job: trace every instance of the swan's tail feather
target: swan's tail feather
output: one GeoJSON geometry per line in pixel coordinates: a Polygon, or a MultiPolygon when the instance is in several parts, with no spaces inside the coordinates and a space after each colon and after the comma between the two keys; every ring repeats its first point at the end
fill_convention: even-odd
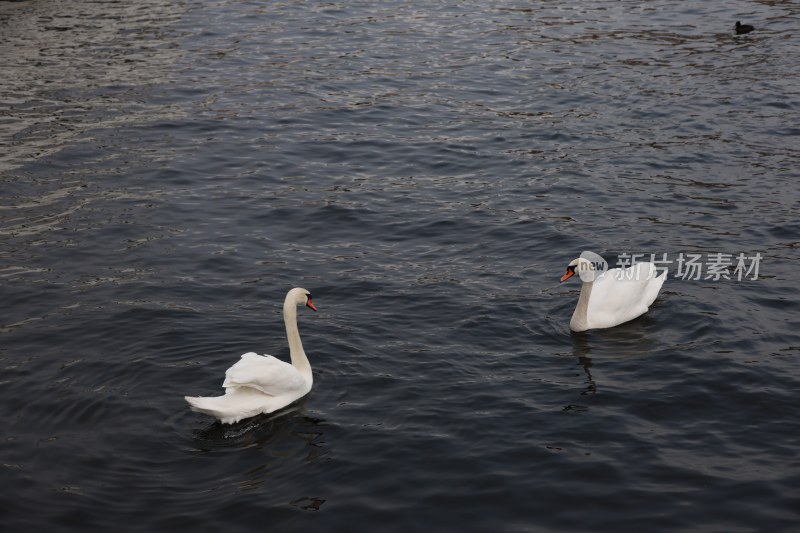
{"type": "Polygon", "coordinates": [[[666,279],[667,272],[665,270],[660,276],[654,277],[648,285],[646,290],[645,297],[645,303],[648,308],[653,304],[657,297],[666,279]]]}
{"type": "Polygon", "coordinates": [[[255,389],[247,387],[228,387],[224,395],[213,397],[194,397],[184,396],[193,411],[203,413],[219,419],[222,423],[231,424],[257,414],[270,412],[275,409],[273,397],[266,395],[255,389]]]}
{"type": "Polygon", "coordinates": [[[193,411],[203,413],[222,420],[222,419],[226,418],[226,413],[219,409],[223,407],[219,400],[225,397],[193,397],[185,396],[185,400],[189,403],[190,407],[193,411]]]}

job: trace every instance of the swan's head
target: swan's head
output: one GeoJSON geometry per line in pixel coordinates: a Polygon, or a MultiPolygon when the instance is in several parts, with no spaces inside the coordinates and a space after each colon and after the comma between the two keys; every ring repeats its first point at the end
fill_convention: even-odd
{"type": "Polygon", "coordinates": [[[311,295],[309,291],[303,288],[295,288],[288,292],[287,300],[293,300],[296,305],[302,305],[306,306],[315,311],[318,311],[312,300],[311,295]]]}
{"type": "Polygon", "coordinates": [[[563,282],[570,278],[577,273],[578,273],[582,280],[587,281],[593,281],[595,270],[593,263],[583,257],[579,257],[571,261],[568,265],[566,271],[559,281],[563,282]]]}

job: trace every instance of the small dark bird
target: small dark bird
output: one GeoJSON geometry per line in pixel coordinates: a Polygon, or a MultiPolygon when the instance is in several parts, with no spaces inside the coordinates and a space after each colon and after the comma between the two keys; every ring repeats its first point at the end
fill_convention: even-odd
{"type": "Polygon", "coordinates": [[[755,28],[751,25],[746,25],[748,24],[742,25],[738,20],[735,25],[735,33],[738,34],[746,34],[752,32],[755,28]]]}

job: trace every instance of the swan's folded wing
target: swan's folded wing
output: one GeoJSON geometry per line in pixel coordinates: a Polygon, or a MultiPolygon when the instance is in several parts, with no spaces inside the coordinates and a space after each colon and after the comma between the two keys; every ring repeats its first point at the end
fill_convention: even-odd
{"type": "Polygon", "coordinates": [[[648,307],[653,304],[657,297],[666,279],[666,271],[660,274],[660,276],[656,277],[650,281],[646,290],[644,297],[645,302],[648,307]]]}
{"type": "Polygon", "coordinates": [[[268,355],[263,356],[250,352],[243,355],[240,360],[226,371],[226,377],[222,387],[250,387],[272,396],[279,396],[292,393],[303,387],[305,382],[301,374],[290,364],[268,355]]]}
{"type": "Polygon", "coordinates": [[[223,396],[211,397],[184,397],[194,411],[204,413],[219,419],[224,423],[235,423],[242,419],[264,412],[265,400],[269,401],[274,399],[270,396],[266,396],[256,389],[247,387],[229,387],[223,396]]]}
{"type": "Polygon", "coordinates": [[[635,318],[646,312],[657,294],[663,281],[663,277],[656,279],[657,271],[652,263],[638,263],[630,267],[623,269],[612,269],[600,275],[595,281],[590,298],[588,312],[590,320],[596,324],[606,324],[615,325],[635,318]]]}

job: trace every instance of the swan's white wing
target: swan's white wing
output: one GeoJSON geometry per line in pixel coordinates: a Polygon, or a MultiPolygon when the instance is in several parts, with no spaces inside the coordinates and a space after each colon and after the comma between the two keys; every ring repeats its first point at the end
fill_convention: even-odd
{"type": "Polygon", "coordinates": [[[592,327],[608,327],[625,322],[644,314],[655,299],[665,279],[664,275],[656,279],[657,270],[652,263],[638,263],[630,267],[623,269],[612,269],[605,272],[596,278],[590,298],[587,315],[592,327]]]}
{"type": "MultiPolygon", "coordinates": [[[[652,278],[645,289],[644,300],[645,305],[649,308],[656,299],[666,279],[666,271],[659,276],[652,278]]],[[[653,276],[657,275],[658,271],[654,269],[653,276]]]]}
{"type": "Polygon", "coordinates": [[[246,418],[262,413],[271,412],[282,407],[285,403],[275,397],[264,394],[254,388],[246,387],[228,387],[224,396],[212,397],[184,397],[194,411],[204,413],[217,418],[224,423],[234,423],[246,418]]]}
{"type": "Polygon", "coordinates": [[[235,387],[249,387],[271,396],[278,396],[294,394],[306,387],[306,381],[299,371],[290,364],[269,355],[263,356],[250,352],[243,355],[240,360],[226,371],[226,378],[223,384],[224,388],[235,387]]]}

